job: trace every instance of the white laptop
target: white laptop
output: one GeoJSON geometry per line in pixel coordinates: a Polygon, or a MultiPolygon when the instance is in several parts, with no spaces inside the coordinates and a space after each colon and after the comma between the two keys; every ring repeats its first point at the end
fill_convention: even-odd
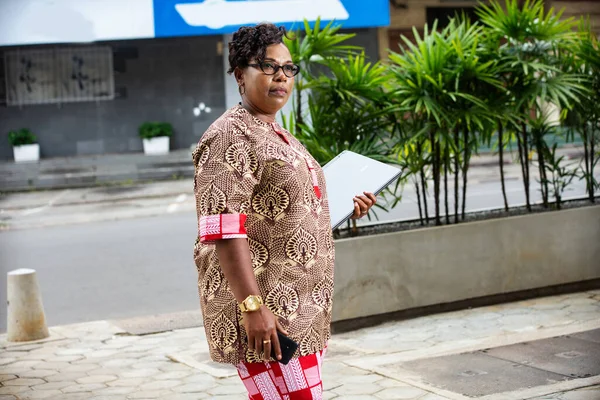
{"type": "Polygon", "coordinates": [[[350,151],[344,151],[323,167],[326,182],[332,229],[336,229],[354,213],[354,203],[353,198],[366,192],[371,192],[377,195],[401,176],[401,169],[369,158],[350,151]]]}

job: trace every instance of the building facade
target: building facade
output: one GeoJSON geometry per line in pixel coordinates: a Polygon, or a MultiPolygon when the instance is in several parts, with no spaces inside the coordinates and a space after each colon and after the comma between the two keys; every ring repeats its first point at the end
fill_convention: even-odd
{"type": "MultiPolygon", "coordinates": [[[[279,12],[270,17],[283,14],[281,24],[294,29],[305,18],[313,21],[321,12],[340,19],[345,31],[355,33],[352,44],[363,46],[372,60],[378,59],[378,26],[390,24],[388,0],[376,0],[379,9],[363,12],[360,0],[292,0],[236,1],[210,0],[213,6],[233,7],[230,13],[218,12],[208,19],[206,11],[182,8],[178,16],[175,12],[181,4],[173,0],[128,0],[131,8],[125,15],[141,16],[129,21],[125,19],[121,4],[116,0],[103,0],[101,10],[86,0],[76,3],[69,0],[54,0],[54,7],[35,11],[36,0],[3,0],[0,7],[0,160],[12,161],[12,149],[7,139],[7,131],[28,128],[38,137],[42,158],[96,155],[100,154],[142,152],[142,142],[138,135],[138,126],[147,121],[170,122],[174,129],[170,149],[183,149],[195,144],[213,120],[240,99],[234,78],[227,75],[228,61],[227,46],[230,35],[239,25],[254,24],[254,20],[269,19],[269,11],[275,5],[297,4],[293,15],[279,12]],[[211,109],[211,113],[193,113],[201,102],[211,109]],[[248,5],[260,12],[259,19],[243,8],[248,5]],[[153,4],[152,13],[147,10],[148,3],[153,4]],[[299,3],[304,2],[306,7],[298,8],[299,3]],[[150,28],[147,23],[149,18],[153,20],[150,28]]],[[[201,0],[194,5],[204,5],[201,0]]]]}
{"type": "MultiPolygon", "coordinates": [[[[319,16],[336,20],[349,32],[357,33],[351,44],[363,46],[371,59],[387,60],[388,48],[397,52],[401,34],[411,38],[413,26],[419,30],[436,19],[442,23],[459,11],[474,15],[475,0],[272,0],[159,0],[127,0],[129,9],[125,12],[119,0],[88,1],[56,0],[50,3],[33,0],[2,0],[0,4],[0,161],[12,160],[12,149],[6,137],[7,131],[28,128],[38,136],[42,158],[142,152],[142,142],[137,133],[139,125],[148,121],[169,122],[175,127],[170,149],[183,149],[195,144],[215,117],[240,100],[235,80],[227,75],[227,44],[231,33],[239,26],[267,19],[294,29],[303,18],[314,20],[319,16]],[[193,109],[203,102],[213,112],[196,115],[193,109]],[[210,3],[215,11],[209,12],[200,8],[210,3]]],[[[595,30],[600,32],[600,0],[576,1],[546,1],[547,5],[565,9],[565,17],[588,15],[595,30]]]]}

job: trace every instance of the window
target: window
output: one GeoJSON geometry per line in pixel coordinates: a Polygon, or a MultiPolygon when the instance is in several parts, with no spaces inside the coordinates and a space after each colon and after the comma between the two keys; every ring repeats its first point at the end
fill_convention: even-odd
{"type": "Polygon", "coordinates": [[[438,29],[443,29],[448,25],[450,18],[451,18],[457,15],[462,15],[463,13],[473,22],[477,21],[478,17],[475,12],[475,7],[427,7],[427,24],[431,27],[436,19],[438,22],[438,29]]]}
{"type": "Polygon", "coordinates": [[[6,84],[6,104],[10,106],[106,100],[114,99],[114,84],[112,50],[107,46],[88,46],[86,47],[60,47],[49,49],[23,49],[7,51],[4,55],[4,64],[6,84]]]}

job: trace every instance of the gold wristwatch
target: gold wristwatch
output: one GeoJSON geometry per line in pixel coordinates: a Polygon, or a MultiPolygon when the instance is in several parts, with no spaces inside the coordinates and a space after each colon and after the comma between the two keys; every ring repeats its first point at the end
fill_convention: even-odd
{"type": "Polygon", "coordinates": [[[240,310],[243,312],[251,312],[258,311],[263,304],[264,304],[261,296],[257,295],[249,295],[243,302],[239,304],[240,310]]]}

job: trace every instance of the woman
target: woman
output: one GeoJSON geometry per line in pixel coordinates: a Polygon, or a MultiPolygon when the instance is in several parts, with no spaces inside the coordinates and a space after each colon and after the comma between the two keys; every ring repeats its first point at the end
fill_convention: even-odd
{"type": "MultiPolygon", "coordinates": [[[[316,161],[294,137],[275,122],[276,115],[289,99],[299,67],[293,64],[290,53],[282,41],[286,31],[271,24],[261,24],[255,27],[239,28],[229,45],[229,74],[233,73],[238,84],[242,102],[218,118],[202,137],[194,154],[195,174],[194,186],[199,224],[199,236],[193,252],[199,275],[198,284],[205,329],[212,359],[217,362],[235,364],[251,399],[272,400],[322,399],[321,360],[329,338],[333,289],[334,248],[323,172],[316,161]],[[278,361],[282,356],[277,331],[287,335],[300,345],[289,365],[284,365],[270,358],[272,348],[278,361]]],[[[372,193],[355,197],[354,218],[364,217],[376,201],[372,193]]]]}

